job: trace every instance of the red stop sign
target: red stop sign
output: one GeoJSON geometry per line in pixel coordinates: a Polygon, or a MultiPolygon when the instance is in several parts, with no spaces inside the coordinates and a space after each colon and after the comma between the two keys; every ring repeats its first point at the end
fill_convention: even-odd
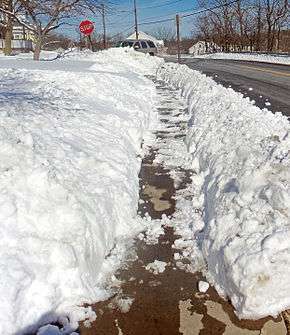
{"type": "Polygon", "coordinates": [[[94,28],[94,26],[92,22],[88,20],[85,20],[81,22],[79,26],[80,32],[87,36],[91,34],[93,32],[94,28]]]}

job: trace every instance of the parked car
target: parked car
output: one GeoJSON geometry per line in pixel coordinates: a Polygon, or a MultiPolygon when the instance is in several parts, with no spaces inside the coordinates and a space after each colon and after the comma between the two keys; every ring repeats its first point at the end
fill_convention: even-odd
{"type": "Polygon", "coordinates": [[[149,53],[149,55],[153,56],[157,54],[157,48],[153,41],[149,40],[136,40],[130,39],[128,40],[127,40],[120,42],[119,46],[122,47],[132,47],[137,51],[139,51],[145,53],[149,53]]]}

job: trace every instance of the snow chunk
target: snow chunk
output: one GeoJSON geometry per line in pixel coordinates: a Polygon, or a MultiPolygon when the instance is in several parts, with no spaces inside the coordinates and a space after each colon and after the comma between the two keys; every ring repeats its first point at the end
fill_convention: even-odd
{"type": "Polygon", "coordinates": [[[134,298],[127,297],[125,298],[118,299],[117,303],[118,305],[119,310],[123,313],[128,313],[134,301],[134,298]]]}
{"type": "Polygon", "coordinates": [[[167,263],[162,261],[156,260],[155,261],[146,265],[145,269],[149,271],[154,273],[156,275],[164,272],[167,265],[167,263]]]}
{"type": "Polygon", "coordinates": [[[207,282],[203,281],[199,281],[198,284],[198,288],[199,292],[206,293],[209,288],[209,284],[207,282]]]}

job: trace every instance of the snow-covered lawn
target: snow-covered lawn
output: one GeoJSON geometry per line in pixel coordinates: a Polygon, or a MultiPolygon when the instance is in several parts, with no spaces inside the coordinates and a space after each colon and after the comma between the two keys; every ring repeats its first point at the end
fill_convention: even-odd
{"type": "MultiPolygon", "coordinates": [[[[193,264],[202,258],[204,262],[203,266],[208,280],[215,285],[220,294],[231,299],[239,318],[258,318],[268,315],[275,315],[290,306],[290,135],[290,127],[287,118],[278,113],[274,114],[266,109],[261,110],[240,94],[216,84],[213,80],[187,67],[169,63],[163,65],[158,72],[158,78],[166,81],[173,86],[180,88],[189,105],[190,120],[186,142],[190,157],[190,165],[194,171],[190,193],[193,198],[190,202],[183,199],[179,205],[188,218],[179,224],[178,234],[183,235],[184,244],[191,253],[193,264]]],[[[172,148],[172,152],[180,152],[179,148],[172,148]]]]}
{"type": "Polygon", "coordinates": [[[112,50],[98,54],[89,54],[82,57],[75,55],[66,60],[35,62],[18,58],[0,59],[0,268],[0,333],[7,335],[34,329],[39,324],[56,321],[63,315],[70,315],[71,321],[90,316],[88,311],[78,309],[77,306],[85,302],[91,303],[107,296],[100,285],[107,271],[112,270],[124,251],[126,238],[137,234],[142,228],[142,222],[136,218],[139,185],[138,176],[140,165],[141,142],[155,120],[154,104],[156,99],[154,85],[142,75],[150,72],[160,61],[129,50],[112,50]],[[105,263],[105,257],[111,252],[111,256],[105,263]]]}
{"type": "Polygon", "coordinates": [[[185,55],[186,57],[191,58],[195,58],[216,59],[223,59],[238,60],[251,61],[264,62],[281,64],[290,65],[290,56],[285,54],[286,55],[278,55],[260,54],[238,53],[215,53],[211,54],[201,55],[195,56],[185,55]]]}

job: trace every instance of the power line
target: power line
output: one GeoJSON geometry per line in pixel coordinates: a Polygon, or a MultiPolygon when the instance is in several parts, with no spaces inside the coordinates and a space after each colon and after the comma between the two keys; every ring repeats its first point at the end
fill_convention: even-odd
{"type": "Polygon", "coordinates": [[[156,5],[145,7],[139,7],[139,9],[149,9],[158,8],[171,5],[182,1],[184,0],[176,0],[174,1],[170,1],[163,4],[156,5]]]}
{"type": "Polygon", "coordinates": [[[123,30],[120,32],[119,32],[116,34],[110,37],[111,39],[118,36],[119,35],[128,31],[132,29],[133,27],[134,29],[134,24],[133,26],[127,27],[123,30]]]}
{"type": "MultiPolygon", "coordinates": [[[[180,18],[183,18],[200,14],[204,12],[213,10],[218,9],[223,7],[228,6],[237,2],[241,0],[234,0],[225,4],[215,6],[197,11],[196,12],[182,15],[180,15],[180,18]]],[[[163,19],[152,21],[146,22],[142,22],[138,24],[140,25],[147,25],[161,23],[173,21],[176,20],[173,18],[166,18],[168,19],[163,19]]],[[[185,11],[180,11],[182,12],[180,13],[190,11],[188,10],[183,10],[185,11]]],[[[189,10],[193,10],[195,9],[191,9],[189,10]]],[[[170,15],[169,13],[167,16],[170,15]]],[[[175,14],[174,12],[173,14],[175,14]]]]}
{"type": "Polygon", "coordinates": [[[232,4],[236,3],[241,0],[233,0],[233,1],[226,3],[228,4],[219,5],[209,8],[204,9],[197,12],[192,13],[183,15],[180,17],[187,17],[202,13],[207,11],[211,11],[212,10],[217,9],[228,6],[232,4]]]}
{"type": "Polygon", "coordinates": [[[148,25],[152,24],[161,23],[172,21],[176,20],[174,18],[171,18],[167,19],[159,20],[155,21],[139,23],[139,27],[141,25],[148,25]]]}

